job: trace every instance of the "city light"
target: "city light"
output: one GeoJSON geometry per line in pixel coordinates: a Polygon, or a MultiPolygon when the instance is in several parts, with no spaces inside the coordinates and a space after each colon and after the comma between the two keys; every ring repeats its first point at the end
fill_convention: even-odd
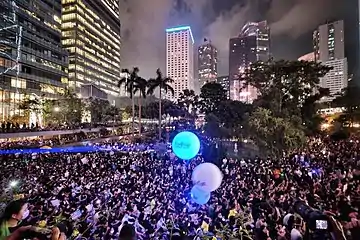
{"type": "Polygon", "coordinates": [[[9,185],[11,188],[15,188],[18,184],[18,181],[14,180],[12,181],[11,181],[9,185]]]}
{"type": "Polygon", "coordinates": [[[54,110],[55,112],[59,112],[60,110],[60,108],[59,107],[55,107],[54,110]]]}
{"type": "Polygon", "coordinates": [[[180,27],[169,28],[167,29],[166,30],[167,33],[179,31],[185,31],[189,30],[192,40],[193,45],[194,43],[194,38],[192,33],[191,28],[190,26],[182,26],[180,27]]]}

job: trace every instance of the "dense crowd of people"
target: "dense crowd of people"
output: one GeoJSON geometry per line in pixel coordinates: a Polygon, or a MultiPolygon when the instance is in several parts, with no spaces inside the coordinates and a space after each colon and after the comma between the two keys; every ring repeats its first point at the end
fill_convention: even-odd
{"type": "Polygon", "coordinates": [[[55,231],[59,237],[59,229],[75,239],[118,239],[121,232],[137,235],[137,239],[201,239],[205,236],[231,240],[230,235],[237,239],[276,240],[312,239],[304,226],[306,220],[297,215],[294,203],[299,200],[324,213],[331,219],[335,239],[360,239],[359,207],[360,203],[360,143],[356,139],[336,141],[313,139],[306,148],[290,154],[283,158],[251,159],[222,159],[218,165],[224,176],[221,187],[212,193],[210,201],[204,205],[197,205],[192,200],[190,192],[192,186],[191,173],[195,166],[205,160],[200,156],[187,162],[178,159],[170,152],[157,152],[150,149],[140,149],[133,146],[124,151],[99,151],[90,153],[74,154],[57,153],[37,155],[35,158],[28,155],[1,156],[1,181],[7,185],[7,193],[21,199],[16,202],[17,206],[6,209],[0,224],[9,221],[9,229],[22,219],[21,225],[39,226],[46,229],[52,226],[59,226],[55,231]]]}
{"type": "MultiPolygon", "coordinates": [[[[6,121],[5,121],[1,123],[0,133],[9,133],[28,132],[49,131],[70,130],[78,129],[91,128],[109,127],[113,127],[115,123],[86,123],[70,124],[66,123],[62,124],[50,124],[43,126],[42,126],[38,123],[33,123],[29,124],[16,122],[6,121]]],[[[117,122],[115,125],[119,125],[117,122]]]]}
{"type": "Polygon", "coordinates": [[[20,139],[3,139],[0,143],[0,150],[21,149],[25,149],[40,148],[46,146],[50,147],[54,147],[73,143],[77,143],[91,140],[99,138],[99,132],[90,132],[86,133],[77,133],[60,135],[45,137],[39,137],[20,139]]]}

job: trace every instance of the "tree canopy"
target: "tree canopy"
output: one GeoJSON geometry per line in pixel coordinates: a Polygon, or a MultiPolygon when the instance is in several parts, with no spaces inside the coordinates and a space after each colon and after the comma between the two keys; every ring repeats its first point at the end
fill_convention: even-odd
{"type": "Polygon", "coordinates": [[[317,130],[322,119],[317,113],[316,101],[329,94],[328,89],[324,89],[319,86],[320,78],[324,77],[331,67],[325,66],[320,63],[304,61],[276,61],[270,60],[267,62],[258,62],[251,65],[244,73],[240,79],[244,87],[249,86],[255,87],[259,95],[253,104],[254,110],[250,115],[248,123],[251,137],[254,139],[257,145],[274,154],[279,154],[284,150],[290,150],[301,146],[304,140],[305,133],[312,134],[317,130]]]}
{"type": "Polygon", "coordinates": [[[255,141],[259,148],[263,150],[266,149],[269,154],[281,155],[283,151],[288,150],[295,149],[301,146],[305,143],[305,135],[303,130],[297,126],[294,125],[291,120],[285,118],[277,117],[272,114],[271,110],[259,107],[253,112],[249,118],[248,124],[250,128],[249,129],[252,133],[252,137],[255,141]]]}
{"type": "Polygon", "coordinates": [[[161,91],[165,91],[165,93],[166,93],[170,92],[172,96],[173,95],[175,94],[173,87],[171,85],[174,81],[174,80],[168,77],[164,77],[160,69],[157,69],[156,74],[157,75],[156,78],[149,79],[148,84],[148,88],[147,93],[150,95],[154,94],[154,92],[157,88],[161,91]]]}
{"type": "Polygon", "coordinates": [[[200,98],[200,108],[203,113],[208,114],[217,110],[221,102],[226,100],[227,98],[226,90],[219,84],[214,82],[209,82],[204,85],[201,89],[200,98]]]}
{"type": "Polygon", "coordinates": [[[270,60],[267,62],[257,62],[251,65],[251,67],[245,70],[245,72],[241,78],[244,87],[249,85],[255,87],[259,94],[259,98],[253,103],[257,106],[266,108],[271,110],[275,116],[287,116],[300,113],[300,109],[303,105],[306,99],[318,92],[320,88],[319,86],[320,78],[325,76],[328,71],[332,69],[331,67],[325,66],[320,63],[305,61],[287,61],[283,60],[277,61],[270,60]]]}
{"type": "Polygon", "coordinates": [[[188,112],[194,117],[195,117],[200,103],[199,98],[199,96],[195,94],[194,90],[190,90],[186,89],[180,94],[178,101],[178,105],[183,108],[188,112]]]}

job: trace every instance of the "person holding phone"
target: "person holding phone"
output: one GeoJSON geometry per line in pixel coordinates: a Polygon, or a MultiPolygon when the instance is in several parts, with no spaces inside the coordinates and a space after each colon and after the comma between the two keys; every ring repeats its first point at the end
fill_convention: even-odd
{"type": "Polygon", "coordinates": [[[28,204],[22,199],[19,200],[13,201],[8,204],[3,214],[0,219],[0,240],[11,240],[32,239],[37,239],[42,238],[49,233],[51,240],[65,240],[65,234],[61,233],[58,228],[54,228],[51,230],[44,229],[40,229],[33,226],[24,226],[20,223],[29,216],[28,204]],[[42,230],[47,230],[43,232],[42,230]]]}

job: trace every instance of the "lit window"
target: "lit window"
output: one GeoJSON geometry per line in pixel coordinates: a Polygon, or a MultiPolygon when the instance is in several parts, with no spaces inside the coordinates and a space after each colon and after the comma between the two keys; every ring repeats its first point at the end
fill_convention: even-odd
{"type": "Polygon", "coordinates": [[[22,79],[18,79],[12,78],[11,81],[11,87],[18,88],[20,88],[25,89],[26,87],[26,80],[22,79]]]}

